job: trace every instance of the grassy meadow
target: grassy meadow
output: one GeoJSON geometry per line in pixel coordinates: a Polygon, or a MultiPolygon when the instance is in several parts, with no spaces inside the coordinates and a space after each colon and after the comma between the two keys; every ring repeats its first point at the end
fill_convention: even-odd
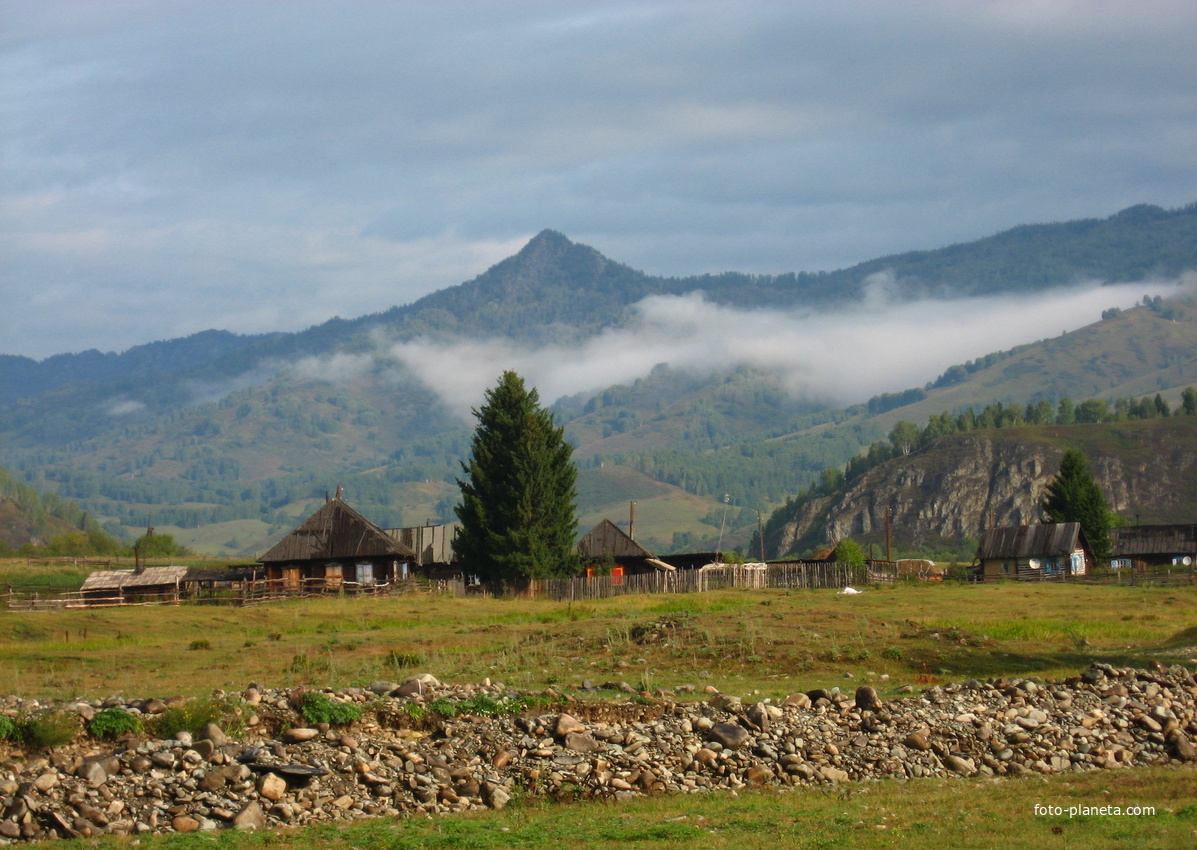
{"type": "Polygon", "coordinates": [[[828,590],[721,591],[702,594],[630,596],[581,604],[416,595],[371,599],[349,597],[290,601],[247,608],[184,605],[30,613],[4,612],[0,619],[0,691],[33,697],[202,695],[216,688],[235,691],[249,683],[345,687],[427,671],[453,683],[490,679],[526,690],[623,681],[646,691],[712,684],[728,693],[774,698],[810,688],[872,684],[884,695],[902,685],[1006,675],[1058,677],[1075,674],[1096,658],[1120,665],[1197,660],[1197,588],[1048,585],[963,585],[948,583],[873,589],[854,597],[828,590]]]}
{"type": "MultiPolygon", "coordinates": [[[[456,599],[424,595],[377,599],[338,598],[292,601],[250,608],[171,606],[48,613],[0,613],[0,691],[29,697],[205,695],[218,688],[234,692],[251,682],[269,685],[350,686],[427,671],[452,682],[496,680],[524,689],[555,688],[571,695],[576,684],[625,681],[643,690],[710,685],[751,699],[781,696],[818,686],[850,689],[866,681],[890,697],[902,686],[1002,675],[1057,677],[1075,674],[1095,659],[1118,664],[1197,663],[1197,588],[1042,585],[969,586],[948,584],[871,589],[855,597],[829,591],[722,591],[699,595],[628,597],[576,605],[524,600],[456,599]]],[[[318,848],[692,848],[917,848],[1019,846],[1172,848],[1197,842],[1197,770],[1189,765],[1002,780],[889,781],[784,791],[656,797],[621,803],[552,803],[518,796],[504,811],[436,819],[376,820],[283,833],[139,836],[141,848],[275,847],[318,848]],[[1072,806],[1146,807],[1146,814],[1067,814],[1072,806]],[[1061,814],[1035,814],[1035,805],[1060,806],[1061,814]]],[[[135,839],[88,839],[85,846],[130,846],[135,839]]],[[[601,692],[575,695],[587,699],[627,697],[601,692]]]]}

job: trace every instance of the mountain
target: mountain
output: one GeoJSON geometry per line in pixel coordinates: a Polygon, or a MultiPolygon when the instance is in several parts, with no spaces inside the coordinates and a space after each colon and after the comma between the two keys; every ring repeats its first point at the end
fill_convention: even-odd
{"type": "Polygon", "coordinates": [[[1062,426],[1034,426],[978,430],[942,437],[920,451],[885,462],[832,493],[777,512],[766,535],[766,552],[774,557],[795,552],[804,553],[847,537],[884,552],[886,511],[890,511],[892,544],[901,552],[930,553],[954,550],[967,559],[970,547],[988,525],[1015,525],[1039,521],[1046,488],[1057,472],[1065,449],[1081,449],[1112,509],[1132,524],[1192,523],[1197,516],[1197,415],[1129,422],[1062,426]]]}
{"type": "MultiPolygon", "coordinates": [[[[741,307],[794,307],[817,311],[857,301],[882,275],[890,298],[1029,291],[1090,278],[1125,280],[1197,268],[1197,203],[1177,210],[1136,207],[1105,219],[1021,227],[973,243],[883,258],[840,271],[775,275],[722,274],[675,278],[646,275],[552,231],[541,232],[520,251],[474,279],[407,304],[353,319],[337,318],[301,332],[240,336],[216,330],[112,353],[63,354],[41,361],[0,356],[0,460],[20,475],[79,501],[95,515],[133,531],[151,514],[162,529],[193,530],[219,551],[242,551],[286,527],[326,490],[343,483],[356,507],[386,526],[450,519],[459,461],[468,450],[469,427],[389,349],[395,342],[499,337],[527,344],[578,344],[608,329],[626,326],[643,297],[703,292],[709,301],[741,307]]],[[[665,487],[653,500],[686,505],[684,514],[662,508],[657,528],[647,507],[638,525],[657,547],[671,544],[676,531],[691,546],[709,545],[725,529],[733,542],[747,540],[759,510],[767,510],[884,435],[901,419],[919,422],[943,410],[1005,401],[1162,392],[1175,403],[1181,387],[1195,383],[1197,309],[1131,309],[1091,327],[956,367],[935,383],[839,410],[816,398],[795,398],[768,372],[746,368],[700,376],[664,365],[632,383],[557,401],[554,409],[566,426],[584,473],[619,470],[624,483],[665,487]]],[[[601,511],[625,513],[627,497],[583,504],[584,520],[601,511]]]]}

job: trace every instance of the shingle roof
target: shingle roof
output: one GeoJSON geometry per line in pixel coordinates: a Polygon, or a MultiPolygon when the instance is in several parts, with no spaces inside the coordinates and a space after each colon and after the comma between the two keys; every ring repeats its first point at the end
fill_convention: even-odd
{"type": "Polygon", "coordinates": [[[978,549],[979,559],[1047,557],[1067,555],[1082,547],[1086,548],[1079,523],[1049,523],[999,527],[990,529],[983,534],[978,549]]]}
{"type": "Polygon", "coordinates": [[[382,557],[415,558],[414,552],[387,534],[379,527],[354,510],[339,497],[330,500],[299,526],[258,559],[262,563],[362,557],[382,557]]]}
{"type": "Polygon", "coordinates": [[[108,590],[166,585],[173,585],[183,580],[189,569],[185,566],[147,567],[139,572],[135,570],[96,571],[88,575],[81,587],[81,591],[108,590]]]}
{"type": "Polygon", "coordinates": [[[583,557],[596,559],[606,556],[617,558],[649,558],[654,557],[653,553],[636,543],[631,537],[616,526],[609,519],[604,519],[579,542],[577,550],[583,557]]]}
{"type": "Polygon", "coordinates": [[[1156,525],[1134,526],[1115,529],[1112,533],[1112,552],[1115,557],[1125,557],[1137,555],[1168,555],[1197,554],[1197,524],[1176,524],[1172,525],[1156,525]]]}

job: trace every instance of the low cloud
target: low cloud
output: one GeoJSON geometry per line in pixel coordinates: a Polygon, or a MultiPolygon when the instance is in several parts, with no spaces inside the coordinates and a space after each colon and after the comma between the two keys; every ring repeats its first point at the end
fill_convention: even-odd
{"type": "Polygon", "coordinates": [[[1082,327],[1098,320],[1103,309],[1133,307],[1145,294],[1170,296],[1182,290],[1197,291],[1197,273],[1178,280],[1109,285],[1092,284],[1031,295],[917,301],[895,304],[890,299],[892,279],[882,273],[869,282],[866,299],[838,312],[818,314],[800,311],[742,310],[711,303],[700,294],[647,297],[636,306],[636,319],[629,327],[606,332],[573,346],[526,347],[506,339],[465,340],[449,344],[422,339],[394,345],[389,351],[440,396],[449,407],[465,418],[505,369],[515,370],[539,391],[543,403],[643,377],[659,362],[690,372],[709,373],[750,366],[773,371],[793,394],[827,398],[838,404],[858,403],[876,394],[925,384],[954,364],[1082,327]]]}
{"type": "Polygon", "coordinates": [[[142,402],[130,400],[113,400],[106,406],[105,411],[109,416],[118,417],[133,414],[145,410],[146,406],[142,402]]]}

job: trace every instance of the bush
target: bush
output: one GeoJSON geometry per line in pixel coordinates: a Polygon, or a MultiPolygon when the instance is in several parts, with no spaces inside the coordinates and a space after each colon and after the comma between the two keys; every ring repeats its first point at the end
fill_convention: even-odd
{"type": "Polygon", "coordinates": [[[31,716],[21,726],[21,737],[30,745],[38,749],[49,749],[71,743],[75,738],[79,730],[79,723],[76,716],[60,711],[53,711],[31,716]]]}
{"type": "Polygon", "coordinates": [[[20,730],[16,722],[11,718],[5,715],[0,715],[0,740],[15,740],[20,737],[20,730]]]}
{"type": "Polygon", "coordinates": [[[890,660],[899,661],[903,659],[904,655],[901,649],[896,646],[890,646],[881,653],[883,657],[890,660]]]}
{"type": "Polygon", "coordinates": [[[179,732],[187,732],[195,736],[201,735],[207,723],[218,723],[221,717],[223,708],[221,704],[211,699],[189,702],[170,709],[157,716],[153,723],[154,733],[161,739],[170,739],[179,732]]]}
{"type": "Polygon", "coordinates": [[[308,723],[314,725],[321,723],[327,723],[333,726],[339,726],[348,725],[359,720],[362,714],[362,709],[358,704],[341,702],[330,699],[326,694],[316,691],[311,691],[304,694],[298,710],[308,723]]]}
{"type": "Polygon", "coordinates": [[[87,725],[88,732],[95,737],[102,738],[115,739],[128,734],[139,734],[143,727],[139,718],[119,707],[111,707],[98,712],[87,725]]]}

